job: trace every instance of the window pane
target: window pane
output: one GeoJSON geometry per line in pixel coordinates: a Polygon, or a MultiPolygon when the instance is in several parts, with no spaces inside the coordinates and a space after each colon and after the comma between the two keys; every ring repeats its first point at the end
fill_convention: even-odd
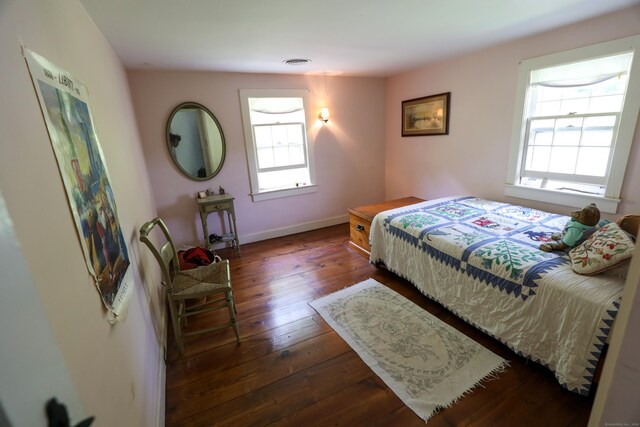
{"type": "Polygon", "coordinates": [[[260,169],[269,168],[275,166],[273,154],[273,150],[270,148],[260,148],[257,150],[258,160],[258,166],[260,169]]]}
{"type": "Polygon", "coordinates": [[[581,128],[562,128],[557,130],[553,143],[554,146],[575,146],[579,145],[580,140],[581,128]]]}
{"type": "Polygon", "coordinates": [[[549,116],[558,115],[560,111],[561,101],[549,101],[547,102],[541,102],[537,104],[535,110],[533,114],[535,116],[549,116]]]}
{"type": "Polygon", "coordinates": [[[586,130],[583,135],[581,143],[582,146],[595,146],[610,147],[612,141],[613,135],[613,130],[596,130],[592,131],[586,130]]]}
{"type": "Polygon", "coordinates": [[[589,113],[613,112],[617,112],[621,111],[622,107],[623,95],[612,95],[610,96],[605,96],[592,98],[589,108],[589,113]]]}
{"type": "Polygon", "coordinates": [[[598,176],[603,177],[605,176],[610,152],[609,148],[581,148],[580,151],[576,168],[576,173],[580,175],[598,176]]]}
{"type": "Polygon", "coordinates": [[[287,138],[286,127],[284,126],[275,125],[271,127],[273,143],[274,146],[278,146],[287,143],[287,138]]]}
{"type": "Polygon", "coordinates": [[[288,137],[288,143],[293,144],[302,145],[303,141],[302,134],[302,126],[298,124],[291,124],[293,125],[288,125],[286,130],[288,137]]]}
{"type": "Polygon", "coordinates": [[[534,86],[535,88],[538,99],[538,101],[542,102],[549,101],[559,101],[562,97],[562,90],[558,88],[542,86],[534,86]]]}
{"type": "Polygon", "coordinates": [[[580,140],[580,136],[583,119],[581,118],[569,118],[567,119],[558,119],[556,122],[556,129],[553,144],[555,146],[578,145],[580,140]]]}
{"type": "Polygon", "coordinates": [[[549,162],[551,151],[550,147],[529,147],[529,154],[527,158],[527,169],[534,171],[546,172],[548,169],[549,162]]]}
{"type": "Polygon", "coordinates": [[[289,152],[290,156],[290,160],[292,164],[303,164],[305,163],[304,152],[303,148],[300,146],[290,146],[289,152]]]}
{"type": "Polygon", "coordinates": [[[271,147],[273,142],[272,140],[271,131],[270,127],[266,126],[254,126],[254,132],[256,144],[257,147],[271,147]]]}
{"type": "Polygon", "coordinates": [[[615,125],[616,121],[616,116],[612,115],[610,116],[603,116],[589,117],[585,118],[584,122],[584,126],[587,130],[594,127],[604,127],[612,129],[615,125]]]}
{"type": "Polygon", "coordinates": [[[540,131],[547,130],[553,130],[553,129],[555,125],[555,120],[553,119],[539,120],[541,119],[534,119],[531,123],[531,129],[540,131]]]}
{"type": "Polygon", "coordinates": [[[571,99],[563,100],[561,106],[559,115],[560,114],[564,115],[572,113],[584,113],[588,111],[589,105],[589,98],[580,98],[576,99],[571,99]]]}
{"type": "Polygon", "coordinates": [[[278,146],[274,148],[273,152],[274,150],[275,166],[277,167],[281,167],[290,165],[289,154],[288,146],[278,146]]]}
{"type": "Polygon", "coordinates": [[[550,131],[532,133],[531,138],[529,142],[530,145],[544,145],[549,146],[552,144],[553,136],[553,131],[549,130],[550,131]]]}
{"type": "Polygon", "coordinates": [[[551,151],[551,158],[549,164],[549,172],[556,173],[572,174],[574,173],[578,150],[577,148],[567,147],[553,147],[551,151]]]}
{"type": "Polygon", "coordinates": [[[556,121],[552,119],[548,120],[539,120],[535,119],[531,121],[528,145],[551,145],[553,136],[553,131],[555,122],[556,121]]]}
{"type": "Polygon", "coordinates": [[[601,146],[610,147],[613,139],[613,131],[616,120],[616,116],[599,116],[597,117],[591,117],[585,118],[583,134],[581,144],[583,146],[601,146]]]}

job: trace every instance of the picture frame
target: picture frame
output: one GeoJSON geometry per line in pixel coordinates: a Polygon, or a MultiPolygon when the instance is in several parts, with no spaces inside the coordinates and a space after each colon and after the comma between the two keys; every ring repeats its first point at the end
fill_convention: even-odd
{"type": "Polygon", "coordinates": [[[451,92],[444,93],[417,98],[402,101],[402,136],[416,136],[447,135],[449,131],[450,105],[451,92]]]}

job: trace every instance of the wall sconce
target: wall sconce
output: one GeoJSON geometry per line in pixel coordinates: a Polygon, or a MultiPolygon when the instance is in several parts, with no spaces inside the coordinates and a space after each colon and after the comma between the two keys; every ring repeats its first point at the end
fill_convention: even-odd
{"type": "Polygon", "coordinates": [[[318,119],[322,121],[325,125],[329,120],[329,109],[326,107],[323,107],[318,115],[318,119]]]}

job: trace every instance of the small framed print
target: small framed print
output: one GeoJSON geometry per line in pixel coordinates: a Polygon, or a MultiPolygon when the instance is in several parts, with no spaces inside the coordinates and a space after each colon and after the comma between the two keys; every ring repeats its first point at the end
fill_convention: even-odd
{"type": "Polygon", "coordinates": [[[200,198],[205,198],[207,196],[205,191],[199,191],[197,195],[199,199],[200,198]]]}
{"type": "Polygon", "coordinates": [[[402,136],[414,136],[445,135],[449,133],[449,122],[450,100],[451,92],[445,93],[402,101],[402,136]]]}

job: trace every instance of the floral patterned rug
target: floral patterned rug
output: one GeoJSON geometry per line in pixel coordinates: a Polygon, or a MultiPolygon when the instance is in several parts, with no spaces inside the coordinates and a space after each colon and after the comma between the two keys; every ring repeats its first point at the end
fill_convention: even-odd
{"type": "Polygon", "coordinates": [[[409,408],[426,421],[440,409],[451,405],[485,379],[503,371],[509,363],[483,347],[392,290],[372,279],[362,282],[309,303],[409,408]]]}

